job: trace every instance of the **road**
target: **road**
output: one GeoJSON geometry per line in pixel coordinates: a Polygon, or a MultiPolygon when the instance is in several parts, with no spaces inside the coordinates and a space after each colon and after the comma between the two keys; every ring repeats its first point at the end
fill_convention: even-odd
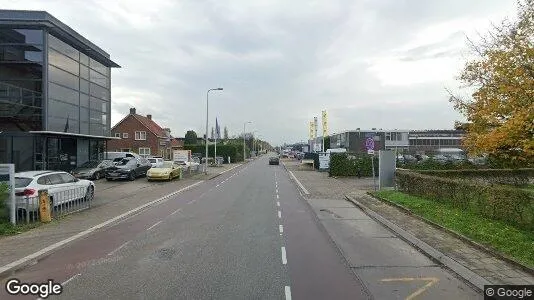
{"type": "MultiPolygon", "coordinates": [[[[267,158],[263,157],[166,199],[157,205],[72,243],[13,276],[24,282],[45,282],[48,278],[64,284],[63,294],[49,299],[387,299],[387,288],[377,287],[377,274],[359,274],[351,268],[351,257],[344,256],[330,236],[346,236],[343,228],[325,227],[310,205],[301,196],[283,166],[267,166],[267,158]]],[[[419,299],[476,299],[477,294],[449,274],[435,274],[433,278],[447,277],[451,281],[442,286],[434,287],[434,293],[420,288],[430,282],[410,282],[399,287],[397,283],[390,285],[392,291],[402,291],[406,297],[420,290],[419,299]]],[[[427,261],[426,257],[403,244],[397,254],[394,249],[372,249],[374,243],[362,248],[358,259],[365,261],[366,257],[374,264],[381,259],[388,262],[395,261],[396,257],[402,262],[406,255],[410,255],[412,260],[427,261]]],[[[4,290],[0,294],[0,299],[11,299],[4,290]]],[[[434,273],[447,272],[436,267],[434,273]]]]}

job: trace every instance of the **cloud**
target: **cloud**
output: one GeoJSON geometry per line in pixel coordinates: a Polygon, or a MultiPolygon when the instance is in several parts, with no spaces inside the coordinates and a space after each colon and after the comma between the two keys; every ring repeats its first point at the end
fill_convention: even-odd
{"type": "Polygon", "coordinates": [[[231,135],[241,133],[245,121],[254,121],[249,127],[274,144],[307,139],[308,122],[325,109],[329,110],[332,130],[339,131],[354,128],[450,128],[459,117],[448,103],[444,87],[456,84],[454,79],[463,64],[462,59],[466,50],[465,37],[485,29],[491,20],[495,21],[514,12],[514,0],[433,1],[421,0],[331,0],[327,1],[237,0],[232,1],[198,0],[107,1],[103,0],[54,1],[30,0],[24,2],[0,0],[0,7],[14,9],[31,9],[46,10],[108,52],[123,68],[112,70],[112,123],[118,122],[134,105],[141,114],[152,114],[154,120],[171,129],[174,135],[181,136],[190,128],[201,135],[205,127],[206,90],[215,87],[224,87],[224,91],[210,93],[210,125],[218,118],[222,126],[228,126],[231,135]]]}

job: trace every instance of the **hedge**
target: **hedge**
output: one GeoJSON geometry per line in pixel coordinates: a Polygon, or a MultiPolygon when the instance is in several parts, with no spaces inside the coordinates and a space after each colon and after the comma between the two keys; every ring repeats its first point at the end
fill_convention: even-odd
{"type": "Polygon", "coordinates": [[[330,168],[329,172],[330,176],[358,176],[358,172],[361,177],[368,177],[372,176],[372,159],[374,159],[375,177],[378,173],[378,157],[364,154],[336,153],[332,153],[330,159],[330,168]]]}
{"type": "MultiPolygon", "coordinates": [[[[220,156],[224,158],[224,162],[228,164],[228,155],[230,158],[231,162],[241,161],[243,160],[242,156],[243,146],[241,145],[235,145],[217,145],[217,156],[220,156]]],[[[191,150],[192,153],[201,153],[204,158],[205,152],[205,145],[184,145],[184,150],[191,150]]],[[[208,156],[213,157],[215,153],[214,152],[214,145],[208,145],[208,156]]]]}
{"type": "Polygon", "coordinates": [[[473,164],[466,160],[460,162],[454,163],[450,161],[445,162],[441,162],[432,159],[428,159],[421,162],[407,162],[403,163],[397,161],[397,167],[408,169],[419,170],[449,170],[466,169],[470,169],[487,168],[487,166],[481,166],[473,164]]]}
{"type": "Polygon", "coordinates": [[[499,220],[522,229],[534,230],[534,193],[517,188],[499,185],[484,185],[478,184],[474,181],[448,178],[419,173],[407,170],[397,170],[396,175],[397,188],[401,191],[408,194],[421,197],[439,202],[448,203],[454,206],[495,220],[499,220]]]}
{"type": "Polygon", "coordinates": [[[417,171],[418,173],[435,176],[446,178],[451,178],[471,180],[480,183],[488,185],[497,184],[501,184],[519,186],[523,186],[529,184],[531,179],[534,178],[534,168],[526,168],[522,169],[476,169],[454,170],[425,170],[417,171]]]}
{"type": "Polygon", "coordinates": [[[0,223],[9,222],[9,213],[6,201],[7,201],[9,195],[8,194],[8,185],[4,183],[0,183],[0,223]]]}

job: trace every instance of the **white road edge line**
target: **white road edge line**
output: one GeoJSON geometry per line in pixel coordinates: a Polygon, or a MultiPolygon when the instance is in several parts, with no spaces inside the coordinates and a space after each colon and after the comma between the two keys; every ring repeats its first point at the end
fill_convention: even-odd
{"type": "Polygon", "coordinates": [[[278,214],[278,218],[281,218],[281,212],[279,209],[278,214]]]}
{"type": "Polygon", "coordinates": [[[128,244],[132,241],[130,240],[124,243],[120,246],[106,255],[110,256],[113,255],[115,253],[126,246],[128,244]]]}
{"type": "Polygon", "coordinates": [[[177,213],[183,209],[181,208],[180,208],[176,210],[169,215],[173,215],[177,213]]]}
{"type": "Polygon", "coordinates": [[[188,202],[187,203],[187,204],[191,204],[197,201],[199,199],[194,199],[188,202]]]}
{"type": "Polygon", "coordinates": [[[283,233],[283,225],[279,225],[279,232],[282,233],[283,233]]]}
{"type": "Polygon", "coordinates": [[[302,184],[295,176],[292,171],[288,170],[288,171],[293,178],[297,183],[302,190],[303,190],[306,195],[309,195],[310,194],[302,184]]]}
{"type": "Polygon", "coordinates": [[[71,277],[62,283],[61,285],[64,286],[68,283],[74,279],[79,276],[81,276],[81,273],[79,273],[71,277]]]}
{"type": "Polygon", "coordinates": [[[61,241],[57,242],[34,253],[24,257],[16,261],[10,263],[1,267],[0,268],[0,275],[16,267],[29,261],[34,260],[47,253],[54,250],[59,248],[73,241],[88,235],[89,234],[108,225],[120,220],[145,208],[151,206],[160,202],[164,202],[169,200],[169,198],[179,193],[189,189],[204,182],[205,181],[200,181],[162,197],[140,206],[115,217],[81,232],[61,241]]]}
{"type": "Polygon", "coordinates": [[[281,202],[277,201],[277,206],[280,207],[280,203],[281,202]]]}
{"type": "Polygon", "coordinates": [[[157,222],[145,230],[147,230],[148,231],[152,229],[161,223],[162,223],[162,220],[161,220],[157,222]]]}
{"type": "Polygon", "coordinates": [[[286,300],[290,300],[292,299],[291,296],[291,291],[290,286],[285,286],[285,298],[286,300]]]}
{"type": "Polygon", "coordinates": [[[282,262],[285,266],[287,264],[287,260],[286,251],[285,247],[281,247],[282,257],[282,262]]]}

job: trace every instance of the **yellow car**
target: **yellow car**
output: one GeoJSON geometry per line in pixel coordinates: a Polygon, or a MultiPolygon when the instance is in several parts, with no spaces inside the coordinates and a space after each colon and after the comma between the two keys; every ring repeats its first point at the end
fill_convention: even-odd
{"type": "Polygon", "coordinates": [[[161,165],[150,168],[147,172],[147,180],[171,180],[177,177],[181,177],[182,167],[175,164],[171,161],[164,161],[161,165]]]}

